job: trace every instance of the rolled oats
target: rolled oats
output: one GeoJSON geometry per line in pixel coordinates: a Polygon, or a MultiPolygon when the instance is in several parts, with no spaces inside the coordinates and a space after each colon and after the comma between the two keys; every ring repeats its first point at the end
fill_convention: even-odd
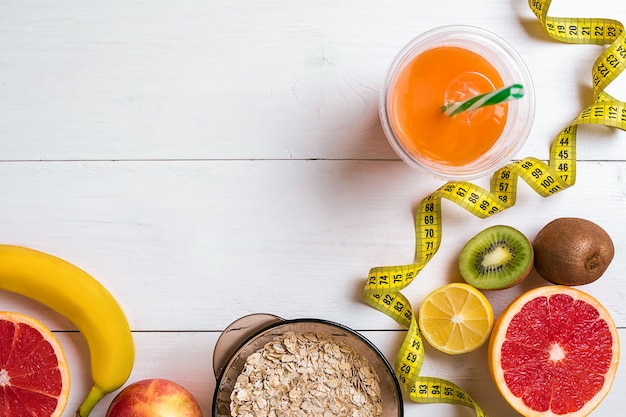
{"type": "Polygon", "coordinates": [[[366,359],[347,344],[326,334],[289,332],[268,343],[262,348],[248,357],[242,373],[238,377],[231,395],[231,417],[339,417],[382,417],[382,403],[379,377],[366,359]]]}

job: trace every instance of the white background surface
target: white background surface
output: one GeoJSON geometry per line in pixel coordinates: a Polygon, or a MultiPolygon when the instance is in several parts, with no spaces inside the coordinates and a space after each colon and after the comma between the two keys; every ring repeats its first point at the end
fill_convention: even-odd
{"type": "MultiPolygon", "coordinates": [[[[309,0],[167,1],[3,1],[0,7],[0,242],[27,246],[62,257],[92,274],[114,294],[128,316],[137,346],[136,364],[129,382],[154,376],[173,379],[191,390],[209,417],[215,381],[212,366],[213,347],[222,330],[240,315],[263,311],[287,318],[314,317],[336,321],[363,332],[393,361],[405,333],[395,322],[360,301],[364,280],[371,266],[412,263],[414,250],[413,208],[444,182],[411,170],[391,151],[378,121],[377,99],[387,68],[397,51],[416,35],[440,25],[467,24],[490,30],[508,41],[526,61],[535,82],[537,110],[532,132],[520,155],[547,159],[552,138],[591,102],[591,65],[604,46],[558,44],[549,38],[524,1],[313,1],[309,0]]],[[[465,241],[492,224],[509,224],[532,238],[551,219],[566,216],[584,217],[604,227],[614,239],[616,256],[605,276],[583,288],[607,306],[626,341],[625,283],[626,133],[599,126],[578,129],[578,181],[573,188],[544,200],[521,182],[516,206],[487,220],[479,220],[457,206],[444,203],[443,247],[414,283],[404,291],[416,308],[424,295],[445,283],[460,281],[455,261],[465,241]]],[[[467,355],[449,356],[427,349],[423,375],[446,377],[466,389],[490,416],[517,416],[498,394],[487,372],[486,347],[467,355]]],[[[36,316],[57,332],[71,364],[72,390],[66,416],[72,415],[90,386],[87,346],[68,320],[23,297],[0,292],[1,309],[21,311],[36,316]]],[[[551,16],[609,17],[626,22],[626,3],[619,1],[554,1],[551,16]]],[[[626,366],[621,365],[612,391],[593,415],[615,415],[626,407],[626,366]]],[[[413,404],[406,400],[405,415],[470,416],[474,411],[458,406],[413,404]]],[[[487,294],[497,315],[518,293],[545,283],[535,273],[517,288],[487,294]]],[[[608,90],[618,98],[626,97],[625,81],[619,78],[608,90]]],[[[103,400],[91,415],[102,417],[114,395],[103,400]]],[[[475,182],[488,188],[488,177],[475,182]]]]}

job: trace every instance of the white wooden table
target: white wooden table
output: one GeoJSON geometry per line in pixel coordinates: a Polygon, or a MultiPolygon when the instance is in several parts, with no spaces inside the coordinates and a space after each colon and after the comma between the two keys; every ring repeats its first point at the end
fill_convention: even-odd
{"type": "MultiPolygon", "coordinates": [[[[361,302],[361,292],[370,267],[413,262],[414,249],[413,208],[444,182],[409,169],[393,152],[382,133],[377,114],[377,99],[388,65],[401,46],[427,29],[450,24],[475,25],[496,33],[513,45],[527,63],[536,84],[537,110],[532,132],[520,155],[548,159],[551,140],[591,101],[591,65],[604,46],[569,45],[550,40],[524,0],[454,1],[271,0],[83,1],[2,0],[0,12],[0,242],[26,246],[59,256],[90,272],[111,291],[125,310],[133,329],[137,355],[130,381],[153,377],[174,379],[192,391],[209,417],[215,381],[212,366],[212,351],[221,331],[237,317],[265,311],[286,318],[315,317],[339,322],[364,333],[392,362],[405,332],[394,321],[361,302]]],[[[551,219],[566,216],[584,217],[603,226],[615,240],[616,257],[603,278],[582,288],[608,306],[626,342],[626,223],[626,132],[599,126],[578,129],[578,181],[574,187],[545,200],[521,182],[515,207],[482,221],[452,203],[444,205],[443,246],[414,283],[403,292],[417,306],[426,292],[459,279],[455,262],[462,245],[477,232],[493,224],[508,224],[532,237],[551,219]]],[[[499,396],[488,374],[485,347],[467,355],[449,356],[427,349],[423,374],[450,379],[465,388],[492,417],[517,415],[499,396]]],[[[37,317],[57,332],[71,364],[72,388],[67,416],[71,416],[90,385],[88,349],[67,319],[23,297],[0,292],[1,309],[21,311],[37,317]]],[[[553,1],[551,16],[608,17],[626,22],[625,1],[553,1]]],[[[593,415],[616,415],[626,409],[626,364],[622,364],[611,392],[593,415]]],[[[405,400],[406,416],[473,416],[473,411],[459,406],[414,404],[405,400]]],[[[520,292],[545,283],[535,274],[518,287],[488,295],[497,314],[520,292]]],[[[619,98],[626,98],[626,74],[608,90],[619,98]]],[[[103,417],[112,395],[101,402],[91,415],[103,417]]],[[[488,188],[488,177],[474,181],[488,188]]]]}

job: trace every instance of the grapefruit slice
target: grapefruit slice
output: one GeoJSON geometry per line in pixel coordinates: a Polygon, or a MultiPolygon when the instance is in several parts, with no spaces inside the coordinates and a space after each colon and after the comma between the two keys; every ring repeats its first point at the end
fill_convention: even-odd
{"type": "Polygon", "coordinates": [[[494,315],[490,303],[482,293],[471,285],[463,283],[451,283],[436,289],[426,296],[420,306],[418,314],[418,322],[422,335],[432,347],[445,353],[452,354],[459,354],[473,351],[485,343],[489,337],[494,321],[494,315]]]}
{"type": "Polygon", "coordinates": [[[525,416],[560,416],[573,417],[586,416],[602,401],[609,391],[617,370],[619,358],[619,342],[617,329],[608,311],[592,296],[580,290],[564,286],[545,286],[528,291],[516,299],[497,319],[489,344],[489,365],[494,381],[502,395],[516,411],[525,416]]]}
{"type": "Polygon", "coordinates": [[[47,327],[37,320],[22,314],[11,312],[0,312],[0,415],[8,417],[57,417],[63,414],[69,395],[69,369],[60,343],[47,327]]]}

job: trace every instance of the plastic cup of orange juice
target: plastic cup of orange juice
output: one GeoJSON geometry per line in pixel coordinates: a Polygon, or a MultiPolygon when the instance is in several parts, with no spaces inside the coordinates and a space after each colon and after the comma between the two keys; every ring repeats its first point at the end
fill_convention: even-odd
{"type": "Polygon", "coordinates": [[[410,165],[437,177],[453,180],[472,179],[491,173],[513,158],[525,142],[530,132],[534,116],[535,103],[533,83],[528,70],[521,58],[509,44],[491,32],[470,26],[443,26],[429,31],[417,37],[402,49],[391,65],[380,98],[379,108],[382,126],[391,145],[399,156],[410,165]],[[461,102],[477,95],[508,86],[522,83],[524,94],[522,98],[449,116],[443,112],[443,106],[452,102],[461,102]]]}

